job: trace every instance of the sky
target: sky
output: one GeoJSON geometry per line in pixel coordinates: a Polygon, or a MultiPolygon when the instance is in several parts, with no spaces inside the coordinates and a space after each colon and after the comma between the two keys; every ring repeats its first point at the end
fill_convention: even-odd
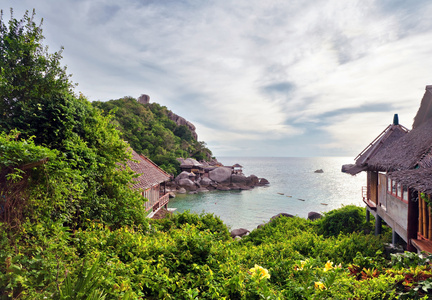
{"type": "Polygon", "coordinates": [[[353,158],[392,122],[394,113],[398,113],[401,124],[410,129],[426,87],[432,80],[432,1],[376,0],[235,0],[184,1],[180,0],[0,0],[4,21],[9,20],[12,6],[15,18],[20,19],[26,10],[36,9],[36,24],[43,17],[43,35],[51,53],[64,47],[62,63],[72,75],[72,81],[78,84],[75,92],[81,92],[91,101],[104,101],[130,96],[137,98],[142,94],[150,95],[150,102],[157,102],[197,126],[198,139],[205,142],[216,157],[231,156],[345,156],[353,158]]]}

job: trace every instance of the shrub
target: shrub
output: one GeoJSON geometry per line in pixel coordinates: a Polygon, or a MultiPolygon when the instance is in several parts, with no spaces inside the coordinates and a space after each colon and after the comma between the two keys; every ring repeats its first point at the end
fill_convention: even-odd
{"type": "Polygon", "coordinates": [[[372,226],[371,222],[366,222],[365,209],[357,206],[352,205],[348,205],[341,208],[337,209],[327,212],[323,218],[316,221],[317,232],[325,236],[325,237],[336,236],[341,233],[346,234],[356,232],[364,232],[365,230],[370,233],[372,226]]]}

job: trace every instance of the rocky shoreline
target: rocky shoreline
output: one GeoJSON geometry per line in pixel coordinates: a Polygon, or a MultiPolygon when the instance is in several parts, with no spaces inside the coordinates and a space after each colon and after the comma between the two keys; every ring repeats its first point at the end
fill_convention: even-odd
{"type": "Polygon", "coordinates": [[[270,184],[268,180],[264,178],[259,178],[254,175],[245,176],[240,165],[236,164],[232,166],[224,166],[215,159],[209,162],[204,161],[198,162],[197,160],[190,158],[185,159],[179,158],[180,166],[182,172],[170,182],[166,184],[167,191],[176,194],[195,194],[201,192],[207,192],[215,190],[225,191],[236,190],[249,190],[258,186],[264,186],[270,184]]]}

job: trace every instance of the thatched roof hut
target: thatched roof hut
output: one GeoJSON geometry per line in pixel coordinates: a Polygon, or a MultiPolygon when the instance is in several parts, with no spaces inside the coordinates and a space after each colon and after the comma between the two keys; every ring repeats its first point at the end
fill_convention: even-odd
{"type": "Polygon", "coordinates": [[[342,171],[349,174],[354,175],[366,170],[371,169],[370,161],[373,161],[378,154],[386,152],[386,149],[390,146],[395,142],[407,134],[408,130],[404,126],[400,125],[399,126],[398,117],[396,113],[393,120],[393,124],[388,125],[386,129],[371,142],[355,159],[356,160],[355,164],[346,165],[342,166],[342,171]]]}
{"type": "Polygon", "coordinates": [[[381,151],[371,159],[368,164],[370,168],[373,168],[380,171],[396,171],[416,168],[421,166],[423,160],[430,154],[432,146],[432,118],[423,123],[395,142],[385,149],[385,151],[381,151]]]}
{"type": "Polygon", "coordinates": [[[414,119],[413,128],[409,133],[403,126],[392,124],[356,158],[356,165],[344,165],[345,172],[353,175],[365,170],[374,171],[388,172],[390,178],[404,185],[422,192],[432,194],[432,86],[428,85],[425,92],[420,107],[414,119]]]}

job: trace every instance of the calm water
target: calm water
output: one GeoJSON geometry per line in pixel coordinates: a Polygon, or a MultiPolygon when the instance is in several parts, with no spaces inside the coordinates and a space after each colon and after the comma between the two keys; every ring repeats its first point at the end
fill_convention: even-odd
{"type": "Polygon", "coordinates": [[[179,195],[170,201],[169,207],[176,208],[179,213],[187,210],[198,213],[204,212],[213,213],[221,218],[232,229],[242,227],[251,230],[260,224],[266,222],[274,215],[283,212],[306,218],[309,211],[324,212],[350,204],[363,205],[361,197],[361,188],[366,182],[366,177],[363,172],[356,176],[345,174],[340,171],[343,164],[352,163],[354,159],[339,157],[313,158],[238,158],[224,157],[217,159],[225,165],[232,165],[238,163],[243,166],[243,173],[247,176],[252,174],[268,179],[271,184],[267,187],[257,187],[249,191],[230,191],[224,192],[220,191],[190,195],[179,195]],[[325,173],[313,173],[318,169],[323,169],[325,173]]]}

